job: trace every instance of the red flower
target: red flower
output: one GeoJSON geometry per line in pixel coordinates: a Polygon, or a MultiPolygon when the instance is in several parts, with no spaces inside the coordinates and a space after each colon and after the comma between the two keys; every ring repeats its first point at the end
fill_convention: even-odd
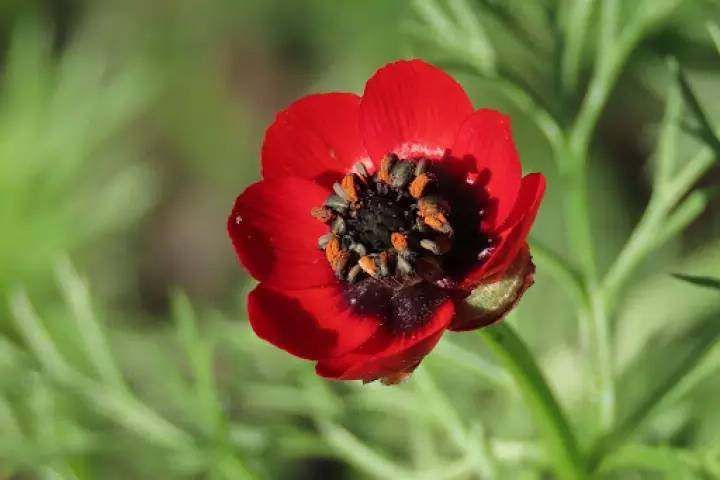
{"type": "Polygon", "coordinates": [[[470,330],[498,321],[531,284],[534,270],[525,241],[545,190],[545,178],[538,173],[523,176],[507,116],[488,109],[475,110],[462,87],[443,71],[420,60],[394,62],[379,70],[367,83],[363,97],[346,92],[306,96],[281,113],[267,130],[262,151],[262,180],[248,187],[236,200],[227,228],[240,261],[260,283],[249,296],[249,318],[256,335],[298,357],[317,361],[316,373],[328,378],[396,381],[410,373],[436,344],[445,330],[470,330]],[[472,291],[495,294],[481,313],[456,315],[472,291]]]}

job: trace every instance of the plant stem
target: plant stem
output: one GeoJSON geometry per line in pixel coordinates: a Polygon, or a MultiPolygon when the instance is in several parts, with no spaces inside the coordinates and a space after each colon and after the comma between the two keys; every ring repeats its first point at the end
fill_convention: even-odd
{"type": "Polygon", "coordinates": [[[566,95],[575,91],[581,64],[584,43],[588,26],[593,10],[595,0],[579,0],[571,4],[565,20],[565,33],[563,47],[561,66],[562,73],[561,78],[562,88],[566,95]]]}
{"type": "MultiPolygon", "coordinates": [[[[626,283],[635,269],[653,248],[657,247],[665,240],[670,239],[668,235],[657,236],[663,225],[668,223],[668,215],[677,203],[710,167],[716,162],[712,151],[706,148],[700,151],[670,182],[660,186],[654,193],[644,213],[627,242],[610,268],[602,283],[607,301],[606,308],[612,310],[616,304],[618,294],[626,283]]],[[[697,202],[690,202],[691,214],[697,211],[697,202]]],[[[686,208],[678,209],[675,214],[685,212],[686,208]]],[[[683,220],[687,219],[687,215],[682,215],[683,220]]]]}
{"type": "Polygon", "coordinates": [[[484,341],[505,366],[516,382],[534,415],[547,442],[559,477],[568,480],[585,478],[585,463],[574,434],[562,410],[528,348],[506,321],[495,326],[484,329],[479,332],[484,341]]]}
{"type": "Polygon", "coordinates": [[[606,430],[612,425],[615,407],[615,400],[611,343],[608,320],[604,303],[604,295],[599,286],[591,231],[586,169],[586,151],[575,153],[569,145],[560,151],[556,151],[557,161],[564,181],[566,229],[569,235],[568,239],[573,255],[581,268],[582,284],[585,291],[585,302],[579,305],[578,316],[580,323],[581,345],[589,350],[591,365],[590,370],[596,392],[593,398],[597,403],[601,427],[606,430]]]}

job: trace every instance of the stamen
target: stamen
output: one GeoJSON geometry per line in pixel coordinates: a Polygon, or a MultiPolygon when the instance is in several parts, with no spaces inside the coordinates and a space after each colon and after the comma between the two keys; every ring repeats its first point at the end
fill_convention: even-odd
{"type": "Polygon", "coordinates": [[[430,215],[425,216],[424,220],[426,225],[430,226],[432,229],[441,233],[450,234],[452,233],[452,228],[443,212],[438,212],[430,215]]]}
{"type": "Polygon", "coordinates": [[[324,207],[314,207],[311,211],[311,215],[316,219],[324,223],[326,223],[333,219],[334,215],[333,211],[328,208],[324,207]]]}
{"type": "Polygon", "coordinates": [[[380,270],[380,276],[384,277],[389,275],[389,257],[388,252],[384,251],[378,255],[378,262],[380,270]]]}
{"type": "Polygon", "coordinates": [[[361,257],[366,255],[367,254],[367,250],[365,246],[361,243],[353,243],[349,246],[349,250],[353,251],[359,255],[361,257]]]}
{"type": "Polygon", "coordinates": [[[318,246],[320,249],[325,250],[328,244],[335,236],[332,232],[329,232],[325,234],[318,238],[318,246]]]}
{"type": "Polygon", "coordinates": [[[393,154],[385,157],[381,161],[380,168],[377,175],[379,180],[382,182],[389,183],[391,178],[390,176],[393,165],[398,158],[393,154]]]}
{"type": "Polygon", "coordinates": [[[423,218],[425,224],[436,231],[447,234],[452,234],[452,229],[445,215],[444,211],[449,207],[434,196],[427,196],[419,199],[418,202],[418,215],[423,218]]]}
{"type": "Polygon", "coordinates": [[[406,260],[404,255],[397,255],[397,270],[403,275],[409,275],[413,272],[413,268],[411,264],[406,260]]]}
{"type": "Polygon", "coordinates": [[[349,271],[347,278],[348,282],[353,283],[354,283],[360,273],[361,273],[362,269],[360,265],[356,264],[349,271]]]}
{"type": "Polygon", "coordinates": [[[342,189],[345,193],[345,197],[351,202],[357,202],[359,198],[358,197],[357,190],[355,184],[355,175],[349,174],[344,177],[341,184],[342,189]]]}
{"type": "Polygon", "coordinates": [[[349,258],[349,252],[342,250],[340,241],[337,237],[333,237],[328,243],[325,249],[326,258],[330,264],[333,271],[337,273],[346,265],[349,258]]]}
{"type": "Polygon", "coordinates": [[[399,252],[405,251],[408,248],[407,237],[406,235],[399,232],[394,232],[391,236],[391,243],[395,249],[399,252]]]}
{"type": "Polygon", "coordinates": [[[332,225],[331,230],[335,235],[343,235],[346,231],[346,224],[343,218],[339,216],[333,221],[332,225]]]}
{"type": "Polygon", "coordinates": [[[342,197],[337,195],[330,195],[325,202],[325,206],[337,211],[342,212],[346,210],[348,206],[348,202],[342,197]]]}
{"type": "Polygon", "coordinates": [[[430,181],[430,177],[426,174],[422,173],[415,178],[412,182],[409,187],[409,191],[411,195],[415,198],[420,198],[423,194],[426,187],[430,181]]]}
{"type": "Polygon", "coordinates": [[[418,199],[418,209],[420,216],[424,217],[430,215],[449,209],[445,203],[440,201],[437,197],[433,196],[426,196],[418,199]]]}
{"type": "Polygon", "coordinates": [[[420,176],[424,174],[427,168],[428,160],[423,158],[424,159],[421,159],[417,162],[414,174],[416,176],[420,176]]]}
{"type": "Polygon", "coordinates": [[[391,185],[396,188],[401,188],[405,186],[409,181],[414,169],[413,163],[406,161],[401,161],[396,163],[393,167],[391,171],[391,185]]]}
{"type": "Polygon", "coordinates": [[[377,278],[378,274],[377,267],[374,260],[371,256],[363,256],[358,262],[358,264],[362,269],[365,273],[374,278],[377,278]]]}
{"type": "Polygon", "coordinates": [[[450,242],[447,238],[443,237],[438,237],[435,241],[428,239],[422,239],[420,242],[420,246],[425,249],[430,251],[436,255],[443,255],[449,251],[451,246],[450,242]]]}
{"type": "Polygon", "coordinates": [[[334,272],[339,279],[342,279],[344,275],[344,272],[350,260],[350,253],[344,250],[340,252],[340,253],[333,267],[334,272]]]}
{"type": "Polygon", "coordinates": [[[340,183],[336,182],[333,185],[333,191],[341,198],[347,202],[351,201],[347,194],[340,183]]]}
{"type": "Polygon", "coordinates": [[[355,169],[358,174],[365,179],[370,176],[369,175],[369,174],[366,167],[363,162],[359,162],[355,164],[355,169]]]}

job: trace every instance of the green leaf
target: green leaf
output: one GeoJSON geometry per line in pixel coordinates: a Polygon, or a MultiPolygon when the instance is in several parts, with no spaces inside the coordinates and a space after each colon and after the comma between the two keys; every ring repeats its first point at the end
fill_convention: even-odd
{"type": "Polygon", "coordinates": [[[326,420],[317,420],[317,426],[323,438],[337,453],[343,459],[361,471],[378,478],[408,479],[412,478],[411,473],[391,460],[376,452],[349,431],[338,425],[326,420]]]}
{"type": "Polygon", "coordinates": [[[669,478],[686,478],[698,464],[697,460],[692,452],[668,447],[633,444],[625,446],[605,459],[599,469],[601,474],[622,470],[636,470],[660,472],[673,476],[669,478]]]}
{"type": "Polygon", "coordinates": [[[720,54],[720,27],[717,23],[713,22],[708,22],[707,28],[715,46],[717,50],[718,54],[720,54]]]}
{"type": "Polygon", "coordinates": [[[198,411],[202,430],[213,436],[218,434],[221,428],[224,428],[224,418],[217,393],[214,376],[214,358],[212,345],[201,337],[197,325],[195,313],[189,300],[185,294],[180,292],[175,292],[172,297],[172,311],[176,324],[179,339],[185,351],[193,375],[195,401],[198,411]]]}
{"type": "Polygon", "coordinates": [[[673,273],[672,276],[678,279],[692,284],[701,287],[713,289],[720,290],[720,279],[707,276],[700,276],[677,273],[673,273]]]}
{"type": "Polygon", "coordinates": [[[56,264],[56,274],[67,303],[71,311],[76,328],[84,346],[87,357],[97,372],[102,381],[111,386],[120,390],[126,390],[126,386],[121,373],[112,356],[108,341],[101,325],[93,310],[89,289],[74,267],[68,257],[64,257],[56,264]]]}
{"type": "MultiPolygon", "coordinates": [[[[689,352],[678,361],[678,367],[669,374],[664,376],[627,414],[623,416],[617,426],[594,445],[589,456],[589,461],[591,469],[597,468],[606,456],[629,440],[632,434],[656,413],[665,407],[671,405],[720,368],[720,329],[718,325],[717,318],[713,316],[698,330],[683,335],[683,343],[688,343],[690,339],[696,339],[689,352]]],[[[657,353],[657,348],[647,355],[657,353]]]]}
{"type": "Polygon", "coordinates": [[[481,337],[493,352],[501,361],[515,380],[526,402],[534,415],[545,438],[554,465],[560,478],[567,479],[576,479],[585,478],[585,463],[572,430],[561,408],[550,389],[531,352],[509,324],[505,322],[479,331],[481,337]]]}
{"type": "Polygon", "coordinates": [[[670,68],[675,75],[686,103],[689,107],[700,127],[703,138],[711,148],[715,151],[716,155],[720,155],[720,140],[717,135],[715,128],[703,109],[700,101],[696,95],[684,71],[675,59],[671,59],[669,63],[670,68]]]}

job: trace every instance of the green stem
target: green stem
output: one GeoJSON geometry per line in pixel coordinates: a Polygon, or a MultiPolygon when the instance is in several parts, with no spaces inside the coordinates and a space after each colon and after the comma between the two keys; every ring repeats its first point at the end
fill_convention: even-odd
{"type": "Polygon", "coordinates": [[[581,273],[587,287],[596,282],[597,275],[589,216],[589,207],[587,191],[587,180],[584,170],[584,159],[569,155],[568,153],[558,160],[558,164],[565,169],[561,173],[564,185],[563,191],[565,195],[564,207],[565,211],[566,228],[569,235],[568,242],[573,255],[581,269],[581,273]]]}
{"type": "Polygon", "coordinates": [[[562,88],[566,95],[575,91],[581,64],[583,49],[589,22],[593,11],[595,0],[578,0],[570,6],[565,23],[566,25],[561,64],[561,76],[562,88]]]}
{"type": "Polygon", "coordinates": [[[615,398],[613,374],[611,343],[608,320],[604,306],[604,296],[598,285],[597,274],[590,222],[589,200],[587,190],[587,178],[585,172],[586,159],[585,152],[578,154],[569,146],[556,153],[564,182],[566,228],[569,233],[569,244],[576,260],[580,266],[585,300],[578,308],[578,317],[580,321],[581,345],[589,350],[591,362],[590,372],[594,380],[593,385],[596,392],[592,397],[597,403],[600,422],[603,429],[609,428],[613,422],[615,398]]]}
{"type": "Polygon", "coordinates": [[[616,400],[614,374],[614,357],[612,349],[612,342],[610,331],[609,319],[606,312],[604,295],[601,289],[592,289],[590,293],[591,310],[590,314],[594,348],[593,353],[595,367],[596,385],[599,390],[596,397],[600,419],[600,426],[605,431],[611,428],[614,421],[616,400]]]}
{"type": "Polygon", "coordinates": [[[533,413],[548,444],[549,450],[553,457],[555,467],[560,478],[567,479],[578,479],[585,478],[585,463],[576,439],[565,416],[528,348],[506,321],[495,326],[481,330],[480,334],[484,341],[505,366],[516,382],[533,413]]]}
{"type": "Polygon", "coordinates": [[[566,226],[570,236],[570,245],[582,269],[590,302],[590,311],[579,310],[579,318],[588,320],[582,330],[590,335],[585,341],[591,346],[593,371],[597,381],[600,421],[605,430],[613,423],[615,398],[612,359],[612,348],[609,321],[606,311],[607,295],[599,285],[594,255],[590,224],[586,172],[590,140],[600,115],[628,57],[646,31],[678,5],[683,0],[661,0],[655,9],[640,8],[614,42],[609,32],[614,32],[618,6],[613,2],[603,3],[602,21],[613,23],[602,27],[600,38],[600,56],[595,66],[595,70],[577,116],[574,121],[566,145],[561,149],[555,149],[566,193],[565,204],[566,226]]]}
{"type": "Polygon", "coordinates": [[[700,197],[688,197],[684,204],[688,206],[678,210],[670,217],[679,221],[668,222],[668,215],[680,200],[689,190],[709,169],[716,162],[711,150],[703,149],[668,183],[661,186],[652,197],[641,219],[638,223],[627,242],[610,268],[602,283],[606,296],[608,309],[612,310],[616,304],[618,294],[629,279],[632,273],[647,255],[651,251],[659,246],[672,236],[666,234],[658,235],[658,231],[666,231],[670,234],[675,234],[678,230],[675,225],[683,226],[697,216],[697,209],[704,199],[700,197]],[[673,229],[665,230],[668,224],[673,225],[673,229]]]}

